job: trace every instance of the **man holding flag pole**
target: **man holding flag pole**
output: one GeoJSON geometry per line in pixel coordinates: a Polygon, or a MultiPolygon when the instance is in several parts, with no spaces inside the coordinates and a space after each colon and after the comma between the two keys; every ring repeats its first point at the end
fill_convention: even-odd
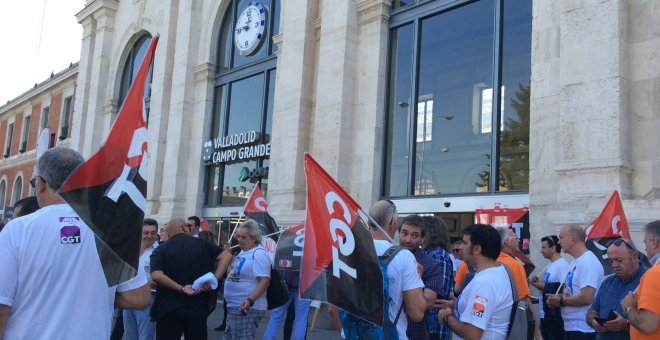
{"type": "MultiPolygon", "coordinates": [[[[423,319],[426,305],[422,290],[423,286],[414,257],[408,250],[400,250],[387,267],[389,303],[384,302],[384,285],[383,275],[377,253],[382,254],[391,248],[391,236],[381,228],[376,221],[371,220],[372,227],[380,229],[372,237],[361,214],[362,209],[324,169],[309,155],[305,155],[305,167],[307,178],[307,213],[300,284],[300,292],[303,297],[327,302],[350,314],[361,330],[372,334],[392,331],[398,333],[399,339],[406,339],[406,315],[400,315],[395,326],[396,314],[401,311],[405,301],[406,311],[412,320],[419,321],[423,319]],[[361,327],[365,324],[371,326],[361,327]]],[[[391,233],[396,229],[396,210],[390,202],[386,214],[386,222],[391,233]]],[[[351,333],[344,329],[345,337],[355,339],[360,336],[355,332],[351,333]]]]}

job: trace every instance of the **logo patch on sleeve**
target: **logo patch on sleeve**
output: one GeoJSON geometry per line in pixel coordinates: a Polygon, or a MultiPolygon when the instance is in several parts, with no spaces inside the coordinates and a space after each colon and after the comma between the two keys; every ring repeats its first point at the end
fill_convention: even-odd
{"type": "Polygon", "coordinates": [[[76,244],[81,242],[81,237],[80,228],[77,226],[79,222],[79,217],[59,217],[60,229],[60,240],[62,244],[76,244]]]}
{"type": "Polygon", "coordinates": [[[485,312],[488,300],[485,298],[477,295],[474,300],[472,307],[472,309],[471,314],[476,316],[479,317],[483,317],[484,312],[485,312]]]}

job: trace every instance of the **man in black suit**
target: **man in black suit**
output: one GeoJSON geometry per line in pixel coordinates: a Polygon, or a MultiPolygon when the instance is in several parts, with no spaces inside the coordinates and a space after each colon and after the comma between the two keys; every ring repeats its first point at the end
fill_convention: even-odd
{"type": "Polygon", "coordinates": [[[206,322],[208,316],[215,306],[215,293],[208,284],[198,290],[191,288],[194,280],[209,272],[214,272],[216,279],[222,278],[233,258],[230,253],[213,244],[189,235],[191,226],[182,219],[173,219],[166,224],[167,231],[170,237],[168,241],[156,248],[151,256],[151,265],[152,279],[157,285],[157,289],[154,303],[151,314],[152,318],[156,320],[156,336],[157,340],[174,339],[179,340],[183,333],[187,339],[207,339],[207,329],[206,322]]]}

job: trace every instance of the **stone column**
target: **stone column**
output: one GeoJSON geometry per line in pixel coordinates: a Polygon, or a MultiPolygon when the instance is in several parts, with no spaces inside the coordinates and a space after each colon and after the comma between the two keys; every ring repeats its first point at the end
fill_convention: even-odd
{"type": "Polygon", "coordinates": [[[194,68],[198,50],[198,34],[202,20],[201,13],[201,7],[190,1],[173,1],[171,6],[178,6],[177,10],[172,9],[168,37],[172,50],[168,52],[168,60],[173,60],[171,65],[172,71],[169,97],[163,97],[163,109],[168,110],[166,128],[161,124],[166,137],[165,152],[158,155],[163,157],[164,164],[162,172],[162,190],[159,200],[159,216],[186,216],[195,213],[195,202],[186,203],[186,197],[195,197],[189,190],[197,190],[197,178],[200,167],[201,146],[192,141],[201,141],[203,131],[195,131],[191,128],[193,120],[204,120],[204,112],[195,112],[195,97],[194,68]]]}
{"type": "Polygon", "coordinates": [[[314,24],[318,8],[318,0],[301,0],[294,3],[290,1],[282,1],[281,8],[280,34],[272,38],[278,47],[277,56],[277,74],[274,105],[269,180],[268,201],[277,221],[282,225],[299,222],[304,218],[306,187],[303,160],[305,151],[310,149],[311,128],[314,103],[314,95],[315,49],[317,44],[314,24]]]}
{"type": "Polygon", "coordinates": [[[569,201],[609,196],[614,189],[618,190],[623,198],[630,196],[632,166],[630,162],[629,127],[629,117],[627,107],[628,80],[626,76],[626,0],[609,0],[596,2],[574,1],[560,1],[559,82],[559,118],[561,130],[560,161],[556,169],[560,175],[558,201],[569,201]]]}
{"type": "Polygon", "coordinates": [[[104,106],[106,102],[104,90],[110,79],[108,75],[109,61],[114,52],[112,48],[115,16],[118,5],[117,1],[109,0],[98,0],[91,3],[77,14],[78,21],[83,25],[83,36],[78,78],[78,90],[75,105],[74,119],[82,123],[73,125],[74,129],[72,136],[72,147],[80,151],[84,157],[88,157],[99,148],[105,138],[104,131],[104,106]]]}

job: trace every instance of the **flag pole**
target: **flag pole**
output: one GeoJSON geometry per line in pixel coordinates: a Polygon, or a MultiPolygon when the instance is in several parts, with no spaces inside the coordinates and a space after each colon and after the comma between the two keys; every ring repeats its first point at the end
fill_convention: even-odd
{"type": "Polygon", "coordinates": [[[385,235],[388,240],[393,244],[397,244],[395,242],[392,238],[376,221],[367,213],[360,207],[359,210],[360,211],[366,215],[373,225],[377,227],[381,233],[385,235]]]}
{"type": "Polygon", "coordinates": [[[545,271],[551,263],[551,262],[547,264],[539,273],[539,274],[536,275],[536,277],[540,277],[541,274],[545,272],[545,271]]]}
{"type": "Polygon", "coordinates": [[[236,230],[238,226],[241,222],[241,217],[244,217],[244,215],[242,211],[241,211],[240,215],[237,217],[237,221],[235,226],[230,236],[227,241],[229,243],[231,243],[231,241],[236,230]]]}

